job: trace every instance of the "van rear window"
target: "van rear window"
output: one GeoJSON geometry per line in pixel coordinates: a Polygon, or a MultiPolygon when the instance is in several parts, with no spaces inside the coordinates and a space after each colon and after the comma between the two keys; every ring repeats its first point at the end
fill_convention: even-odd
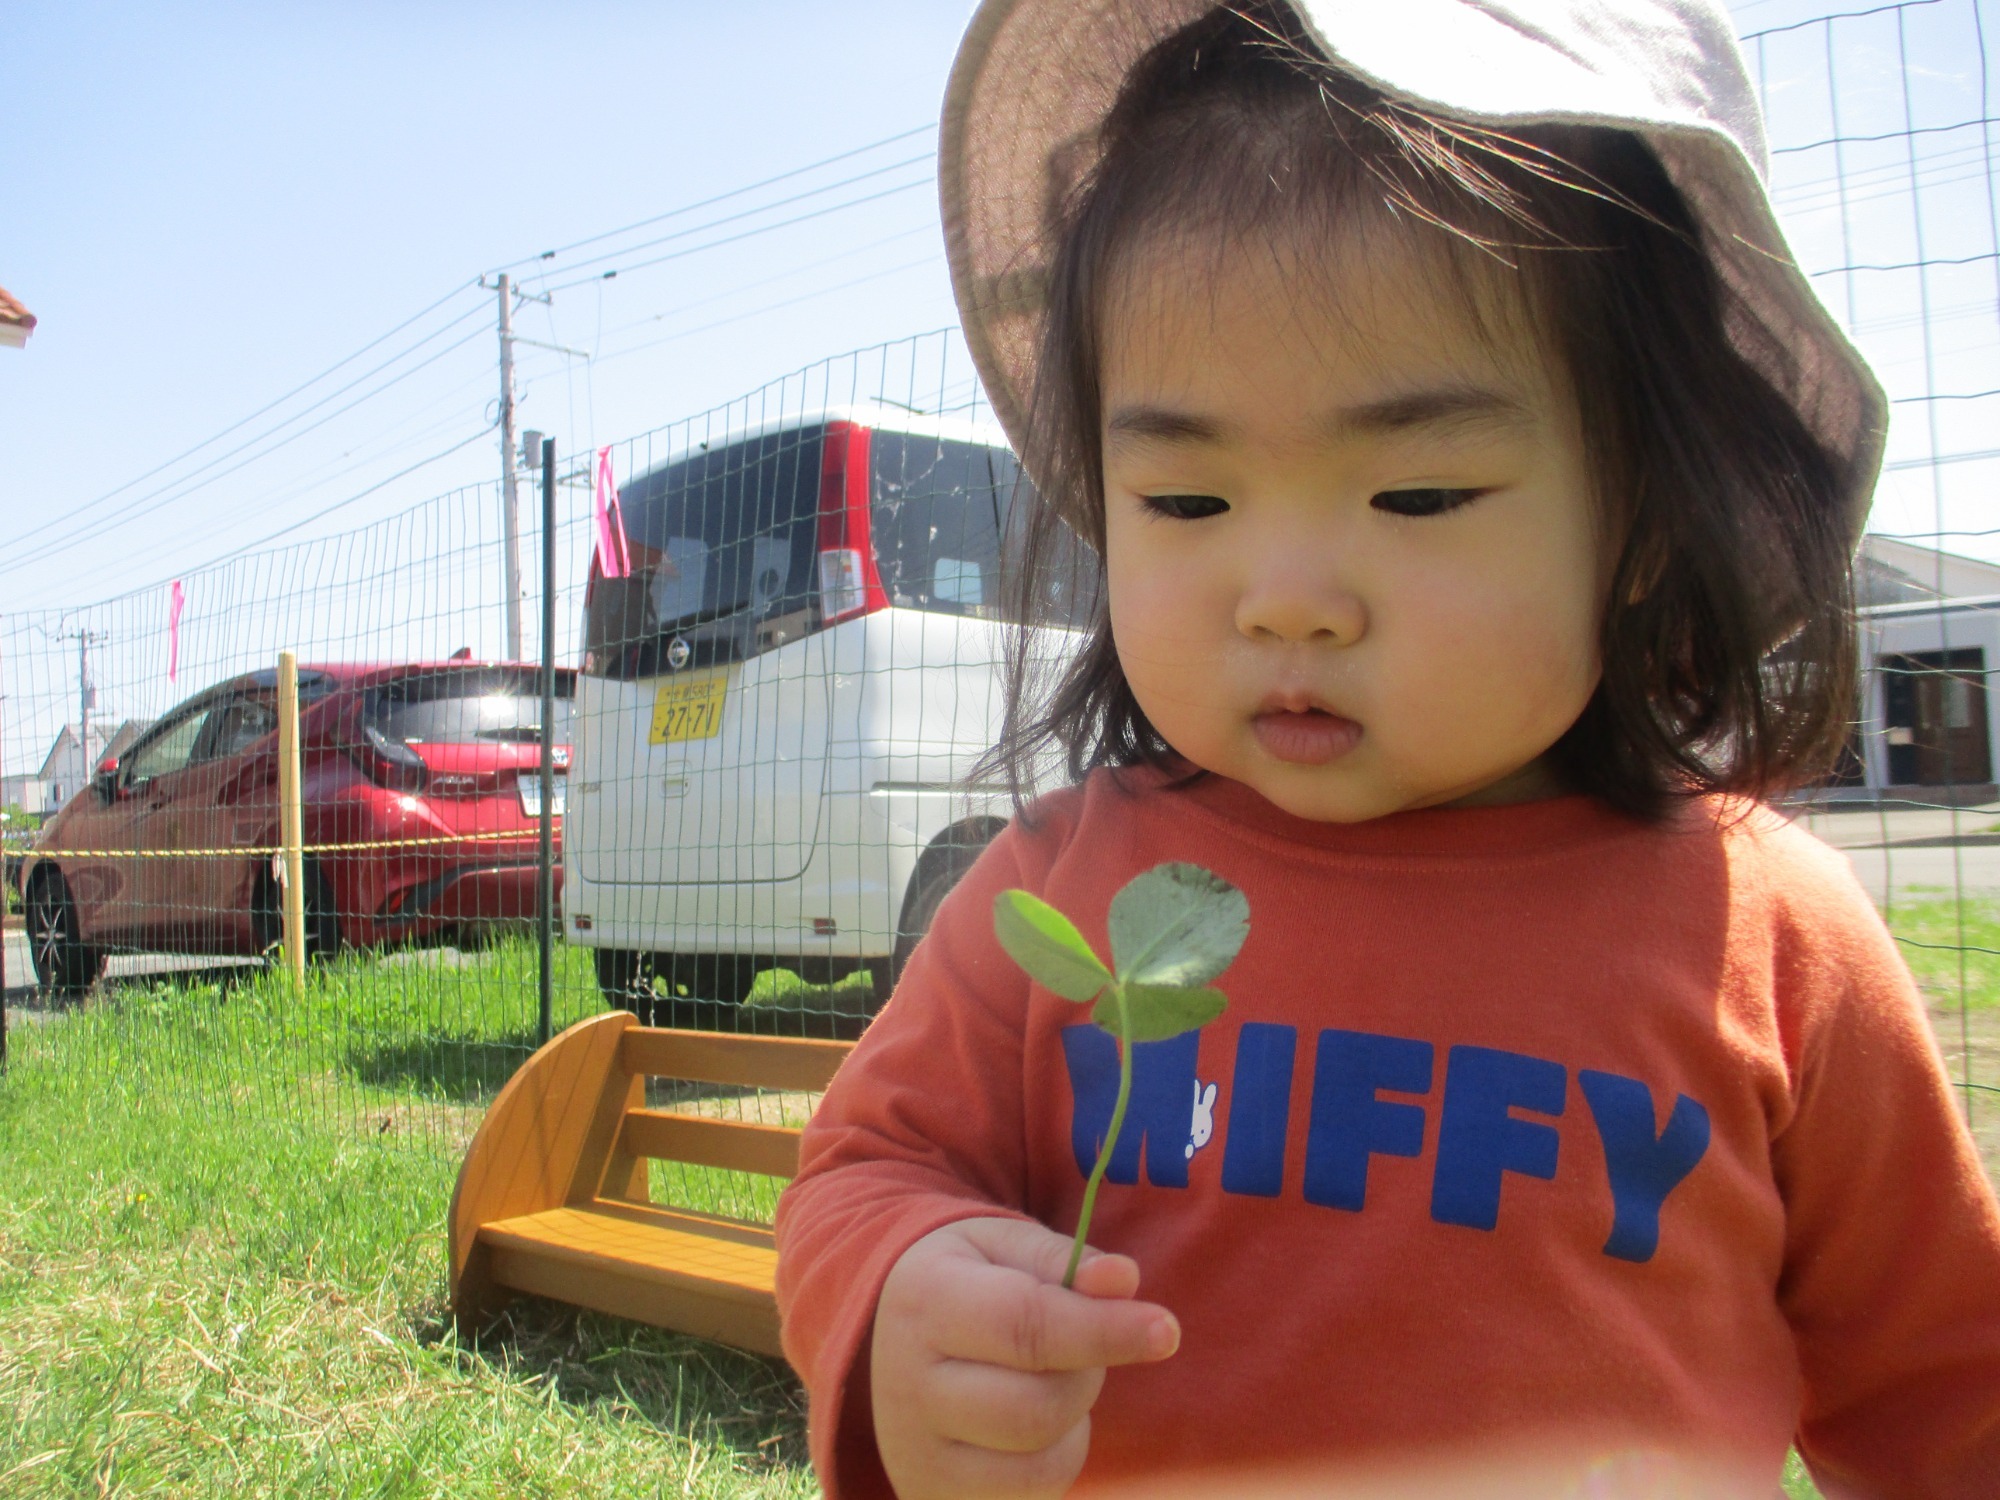
{"type": "MultiPolygon", "coordinates": [[[[878,429],[872,436],[872,529],[880,577],[893,605],[933,612],[1014,621],[1019,608],[1007,570],[1015,564],[1021,528],[1009,525],[1018,501],[1030,488],[1012,453],[1005,448],[878,429]]],[[[1042,598],[1034,611],[1037,624],[1080,625],[1090,617],[1082,581],[1089,575],[1075,546],[1066,545],[1046,571],[1042,598]]]]}
{"type": "MultiPolygon", "coordinates": [[[[825,424],[813,423],[715,447],[639,475],[621,490],[620,502],[632,563],[631,577],[594,579],[586,609],[584,671],[625,680],[745,659],[821,628],[818,513],[825,424]]],[[[1018,492],[1027,487],[1012,453],[1003,447],[876,428],[870,430],[870,527],[878,573],[892,607],[997,620],[1013,616],[1012,590],[1004,572],[1018,538],[1008,528],[1018,492]]],[[[1068,546],[1034,612],[1038,624],[1071,625],[1090,617],[1076,582],[1091,575],[1068,546]]]]}
{"type": "Polygon", "coordinates": [[[817,590],[816,559],[818,493],[824,426],[814,424],[715,447],[642,474],[622,488],[619,498],[632,564],[631,578],[597,581],[586,617],[586,671],[623,678],[659,675],[669,669],[666,654],[676,640],[685,642],[693,665],[740,659],[756,652],[757,632],[794,619],[793,637],[804,632],[817,590]]]}
{"type": "Polygon", "coordinates": [[[872,504],[871,526],[880,578],[893,606],[943,613],[996,617],[1001,607],[1001,540],[1012,478],[996,471],[995,457],[1007,457],[986,446],[919,435],[877,430],[871,437],[872,504]],[[1008,479],[1008,495],[1001,492],[1002,477],[1008,479]]]}

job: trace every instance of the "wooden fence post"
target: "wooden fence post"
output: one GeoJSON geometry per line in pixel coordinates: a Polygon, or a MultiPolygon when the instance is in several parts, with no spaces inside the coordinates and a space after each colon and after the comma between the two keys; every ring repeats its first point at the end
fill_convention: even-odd
{"type": "Polygon", "coordinates": [[[296,653],[288,649],[279,652],[278,689],[282,867],[283,924],[286,959],[296,987],[303,990],[306,943],[304,924],[304,887],[302,841],[301,767],[299,735],[299,703],[296,653]]]}

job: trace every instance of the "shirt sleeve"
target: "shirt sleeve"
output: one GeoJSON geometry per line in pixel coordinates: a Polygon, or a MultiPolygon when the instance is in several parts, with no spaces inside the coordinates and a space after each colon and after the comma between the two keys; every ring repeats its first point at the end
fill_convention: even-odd
{"type": "Polygon", "coordinates": [[[1774,1170],[1786,1207],[1787,1255],[1777,1294],[1796,1336],[1804,1385],[1798,1446],[1829,1500],[1964,1500],[2000,1495],[2000,1215],[1910,971],[1857,885],[1833,894],[1813,925],[1839,936],[1816,1012],[1800,1018],[1792,1114],[1774,1138],[1774,1170]]]}
{"type": "Polygon", "coordinates": [[[781,1197],[776,1214],[777,1290],[784,1352],[807,1386],[811,1455],[828,1500],[861,1500],[892,1495],[874,1443],[867,1363],[874,1311],[888,1273],[913,1242],[950,1223],[971,1217],[1027,1217],[1022,1039],[1029,984],[993,938],[992,908],[998,891],[1024,883],[1019,822],[998,836],[940,906],[929,934],[916,948],[892,998],[843,1064],[802,1136],[800,1172],[781,1197]]]}

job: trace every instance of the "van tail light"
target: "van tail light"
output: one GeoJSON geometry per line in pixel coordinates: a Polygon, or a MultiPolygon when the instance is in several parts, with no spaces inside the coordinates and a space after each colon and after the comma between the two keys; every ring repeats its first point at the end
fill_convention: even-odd
{"type": "Polygon", "coordinates": [[[848,421],[828,422],[824,441],[818,517],[818,572],[822,621],[829,624],[886,609],[890,601],[879,577],[871,534],[870,429],[848,421]]]}
{"type": "Polygon", "coordinates": [[[866,606],[866,589],[860,551],[849,548],[820,551],[818,563],[823,618],[829,623],[863,612],[866,606]]]}
{"type": "Polygon", "coordinates": [[[364,744],[354,747],[353,756],[364,773],[377,784],[387,789],[415,793],[424,791],[428,783],[428,768],[419,755],[407,746],[390,739],[373,726],[363,726],[364,744]]]}

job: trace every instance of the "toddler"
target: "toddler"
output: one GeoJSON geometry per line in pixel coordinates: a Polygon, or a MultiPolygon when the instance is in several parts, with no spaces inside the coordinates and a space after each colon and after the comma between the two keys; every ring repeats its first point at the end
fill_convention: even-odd
{"type": "Polygon", "coordinates": [[[947,238],[965,328],[993,403],[1037,483],[1018,587],[1029,602],[1080,554],[1100,573],[1096,615],[1053,668],[1046,633],[1025,626],[1012,654],[1002,763],[1017,781],[1059,751],[1077,784],[1028,802],[945,902],[884,1011],[826,1094],[777,1217],[785,1345],[810,1390],[813,1456],[829,1497],[1058,1496],[1075,1483],[1203,1494],[1511,1484],[1505,1494],[1770,1494],[1795,1443],[1830,1497],[2000,1496],[2000,1221],[1905,965],[1843,860],[1762,804],[1832,765],[1845,736],[1856,664],[1849,569],[1882,451],[1885,400],[1789,255],[1764,193],[1762,128],[1725,14],[1706,0],[986,0],[971,23],[947,94],[940,160],[947,238]],[[1060,1285],[1084,1189],[1113,1112],[1118,1044],[1012,964],[993,936],[995,896],[1022,887],[1067,912],[1102,955],[1110,895],[1162,861],[1198,862],[1246,892],[1252,920],[1219,1021],[1133,1050],[1134,1086],[1074,1288],[1060,1285]]]}

